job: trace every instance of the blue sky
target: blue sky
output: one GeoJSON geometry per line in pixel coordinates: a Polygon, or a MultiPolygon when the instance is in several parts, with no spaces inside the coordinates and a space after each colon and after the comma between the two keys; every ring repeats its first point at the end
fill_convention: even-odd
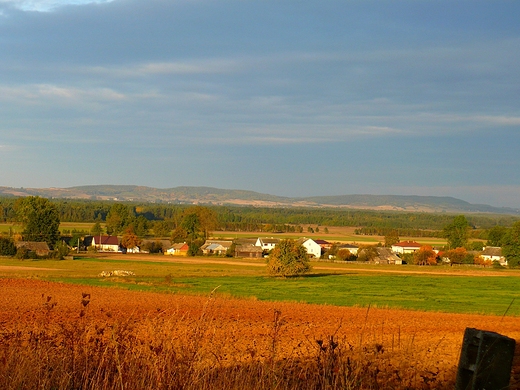
{"type": "Polygon", "coordinates": [[[186,185],[250,190],[285,196],[358,194],[404,194],[452,196],[476,203],[520,208],[520,1],[448,0],[319,0],[115,0],[111,1],[63,0],[0,0],[0,185],[16,187],[64,187],[95,184],[131,184],[167,188],[186,185]]]}

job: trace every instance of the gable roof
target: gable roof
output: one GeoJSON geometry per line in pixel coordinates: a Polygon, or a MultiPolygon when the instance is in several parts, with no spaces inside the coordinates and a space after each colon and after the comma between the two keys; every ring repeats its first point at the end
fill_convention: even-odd
{"type": "Polygon", "coordinates": [[[24,241],[16,241],[15,244],[16,248],[22,248],[26,249],[30,251],[39,252],[48,252],[51,250],[46,242],[24,241]]]}
{"type": "Polygon", "coordinates": [[[258,246],[251,244],[240,244],[236,246],[235,252],[240,253],[244,252],[253,253],[263,253],[262,248],[258,246]]]}
{"type": "Polygon", "coordinates": [[[322,245],[331,245],[328,241],[321,239],[316,239],[314,240],[317,244],[322,245]]]}
{"type": "Polygon", "coordinates": [[[270,238],[266,237],[259,237],[260,242],[264,244],[278,244],[280,241],[280,239],[271,237],[270,238]]]}
{"type": "Polygon", "coordinates": [[[187,250],[189,249],[189,245],[185,242],[183,243],[176,243],[171,246],[170,249],[181,250],[187,250]]]}
{"type": "Polygon", "coordinates": [[[95,236],[86,236],[84,240],[84,242],[86,246],[95,245],[114,245],[118,246],[119,244],[119,240],[117,236],[97,235],[95,236]]]}
{"type": "Polygon", "coordinates": [[[393,246],[408,247],[420,248],[422,245],[414,241],[403,241],[396,244],[391,245],[393,246]]]}
{"type": "Polygon", "coordinates": [[[208,249],[212,250],[215,249],[220,246],[227,249],[231,247],[233,243],[233,241],[225,240],[206,240],[206,241],[201,248],[202,249],[208,249]]]}
{"type": "Polygon", "coordinates": [[[502,248],[500,247],[485,247],[483,251],[482,250],[481,255],[490,256],[495,256],[499,257],[502,256],[502,248]]]}
{"type": "Polygon", "coordinates": [[[393,253],[392,252],[389,248],[381,247],[377,247],[376,249],[378,254],[378,258],[381,260],[391,262],[397,261],[401,261],[401,259],[393,253]]]}

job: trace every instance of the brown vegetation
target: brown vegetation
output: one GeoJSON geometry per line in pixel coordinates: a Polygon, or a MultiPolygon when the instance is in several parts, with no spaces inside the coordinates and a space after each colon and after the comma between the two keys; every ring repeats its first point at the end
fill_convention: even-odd
{"type": "MultiPolygon", "coordinates": [[[[519,339],[518,318],[417,312],[369,308],[346,308],[288,303],[272,303],[214,297],[201,297],[131,292],[123,290],[75,286],[32,280],[0,279],[0,389],[242,389],[246,388],[307,389],[343,388],[453,389],[458,355],[465,327],[474,327],[498,332],[519,339]]],[[[516,358],[513,383],[519,379],[519,362],[516,358]]]]}

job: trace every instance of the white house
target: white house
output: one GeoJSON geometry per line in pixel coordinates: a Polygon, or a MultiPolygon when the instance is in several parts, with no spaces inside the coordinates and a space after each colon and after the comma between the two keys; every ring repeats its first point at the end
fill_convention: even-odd
{"type": "Polygon", "coordinates": [[[259,237],[256,242],[255,246],[261,247],[263,251],[269,251],[275,247],[280,241],[279,239],[271,237],[272,238],[265,238],[259,237]]]}
{"type": "Polygon", "coordinates": [[[338,251],[341,250],[348,250],[351,254],[356,255],[358,254],[359,247],[355,245],[349,244],[342,244],[337,247],[338,251]]]}
{"type": "Polygon", "coordinates": [[[496,261],[497,261],[503,266],[507,266],[508,264],[507,260],[506,260],[505,256],[502,255],[502,251],[501,247],[496,247],[486,246],[480,255],[481,258],[485,260],[496,261]]]}
{"type": "Polygon", "coordinates": [[[91,246],[95,248],[99,251],[108,252],[119,252],[120,250],[119,240],[117,236],[97,235],[99,236],[87,236],[84,241],[86,246],[91,246]]]}
{"type": "Polygon", "coordinates": [[[403,241],[393,245],[392,246],[391,248],[394,253],[398,254],[402,254],[413,253],[417,251],[421,248],[422,245],[414,241],[403,241]]]}
{"type": "Polygon", "coordinates": [[[307,253],[310,257],[318,258],[322,257],[321,256],[322,249],[320,245],[313,240],[309,238],[301,238],[296,242],[301,245],[306,249],[307,253]]]}

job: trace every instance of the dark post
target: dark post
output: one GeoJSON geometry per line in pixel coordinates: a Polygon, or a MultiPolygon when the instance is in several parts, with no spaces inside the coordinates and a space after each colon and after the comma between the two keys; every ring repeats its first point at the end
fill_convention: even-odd
{"type": "Polygon", "coordinates": [[[456,390],[479,390],[508,389],[515,347],[515,340],[497,333],[479,330],[472,328],[466,328],[459,363],[456,384],[456,390]]]}

